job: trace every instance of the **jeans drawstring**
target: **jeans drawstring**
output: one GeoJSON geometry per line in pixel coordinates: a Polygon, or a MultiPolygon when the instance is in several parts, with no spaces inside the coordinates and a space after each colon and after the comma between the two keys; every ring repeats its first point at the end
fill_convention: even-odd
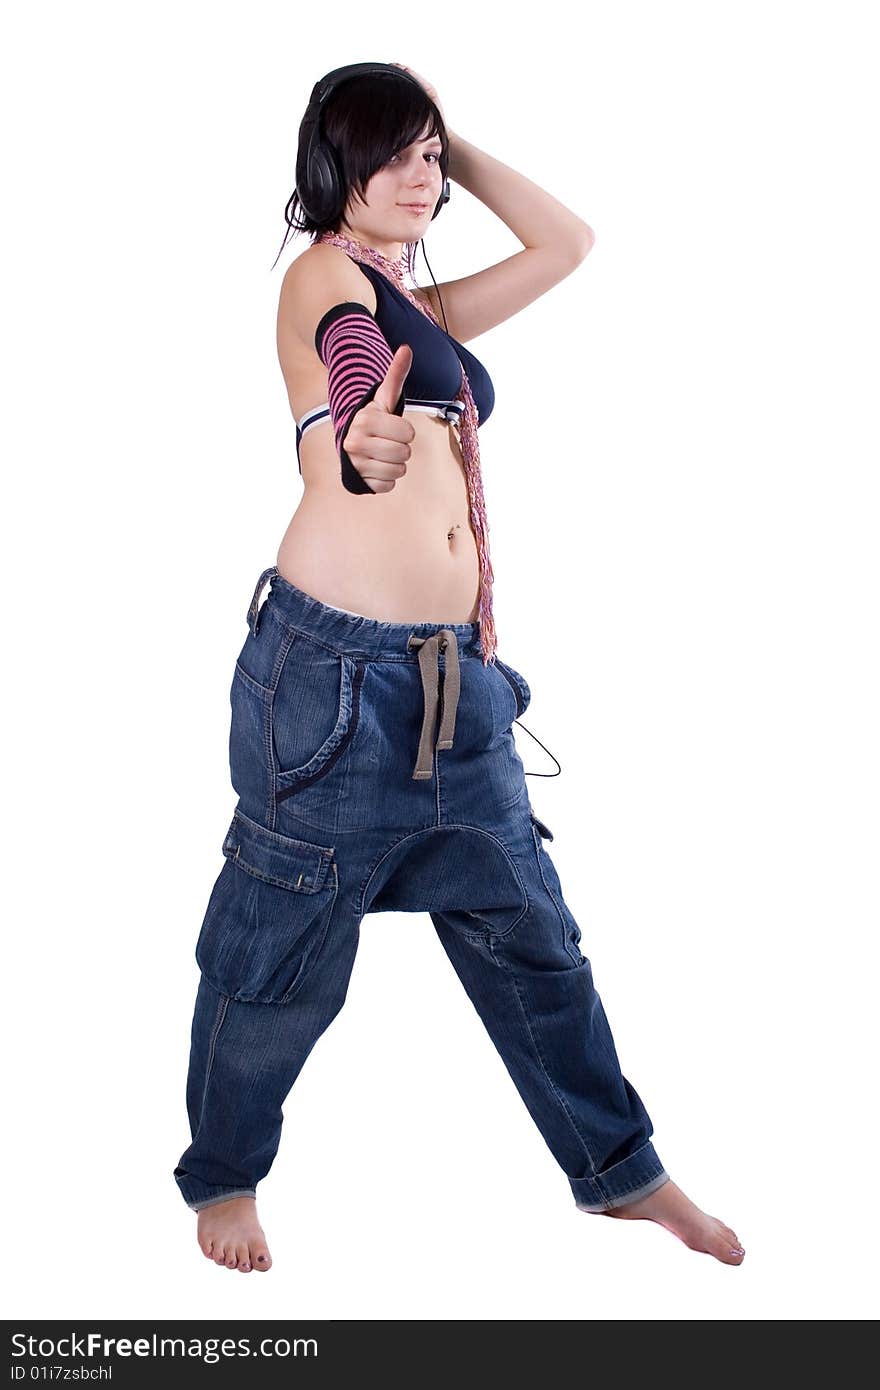
{"type": "Polygon", "coordinates": [[[433,747],[440,749],[452,749],[457,708],[460,691],[460,670],[457,638],[455,632],[448,628],[441,628],[428,637],[409,636],[408,647],[417,648],[424,698],[424,712],[418,753],[412,779],[430,778],[433,774],[433,747]],[[433,739],[439,696],[439,651],[446,652],[446,658],[443,688],[443,708],[440,728],[435,745],[433,739]]]}

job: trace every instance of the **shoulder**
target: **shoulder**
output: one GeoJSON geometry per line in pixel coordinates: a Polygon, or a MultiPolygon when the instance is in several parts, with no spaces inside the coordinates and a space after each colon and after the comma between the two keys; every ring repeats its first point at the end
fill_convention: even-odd
{"type": "Polygon", "coordinates": [[[309,247],[292,262],[284,274],[279,297],[279,322],[290,325],[304,345],[314,350],[315,328],[325,313],[336,304],[347,301],[361,303],[375,316],[377,306],[376,293],[369,279],[341,248],[325,243],[318,243],[309,247]]]}

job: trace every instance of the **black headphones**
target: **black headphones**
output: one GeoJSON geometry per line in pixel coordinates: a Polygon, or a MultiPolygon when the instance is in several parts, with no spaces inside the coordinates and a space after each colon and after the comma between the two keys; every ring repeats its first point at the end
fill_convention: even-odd
{"type": "MultiPolygon", "coordinates": [[[[381,75],[411,82],[424,94],[424,89],[418,81],[404,70],[386,63],[365,62],[347,65],[331,71],[315,83],[301,127],[301,137],[308,135],[302,166],[297,171],[297,196],[307,215],[318,224],[330,222],[344,211],[344,182],[336,151],[325,138],[321,127],[324,102],[343,83],[353,77],[370,74],[381,75]]],[[[450,182],[447,176],[432,216],[432,221],[450,197],[450,182]]]]}

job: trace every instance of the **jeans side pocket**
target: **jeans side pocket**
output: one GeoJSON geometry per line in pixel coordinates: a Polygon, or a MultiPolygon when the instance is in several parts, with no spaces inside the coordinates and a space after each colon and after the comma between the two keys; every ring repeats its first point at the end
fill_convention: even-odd
{"type": "Polygon", "coordinates": [[[524,677],[512,667],[500,660],[496,655],[495,664],[501,674],[508,683],[514,696],[516,711],[515,717],[520,717],[530,705],[531,695],[530,687],[524,677]]]}
{"type": "Polygon", "coordinates": [[[357,716],[359,688],[363,675],[363,665],[347,655],[330,652],[305,638],[297,638],[287,655],[272,697],[271,714],[271,750],[276,777],[283,786],[313,780],[322,773],[336,753],[353,735],[357,716]]]}

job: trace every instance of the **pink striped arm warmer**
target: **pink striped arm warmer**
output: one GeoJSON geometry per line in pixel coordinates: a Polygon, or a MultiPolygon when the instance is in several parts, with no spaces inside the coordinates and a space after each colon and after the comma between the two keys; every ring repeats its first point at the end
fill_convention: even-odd
{"type": "MultiPolygon", "coordinates": [[[[390,347],[374,316],[364,304],[352,300],[333,305],[321,318],[315,331],[315,346],[321,360],[328,369],[328,401],[337,450],[340,458],[342,483],[349,492],[375,495],[374,491],[354,466],[342,444],[354,417],[361,408],[373,399],[393,357],[390,347]]],[[[406,397],[402,391],[393,413],[402,416],[406,397]]]]}

